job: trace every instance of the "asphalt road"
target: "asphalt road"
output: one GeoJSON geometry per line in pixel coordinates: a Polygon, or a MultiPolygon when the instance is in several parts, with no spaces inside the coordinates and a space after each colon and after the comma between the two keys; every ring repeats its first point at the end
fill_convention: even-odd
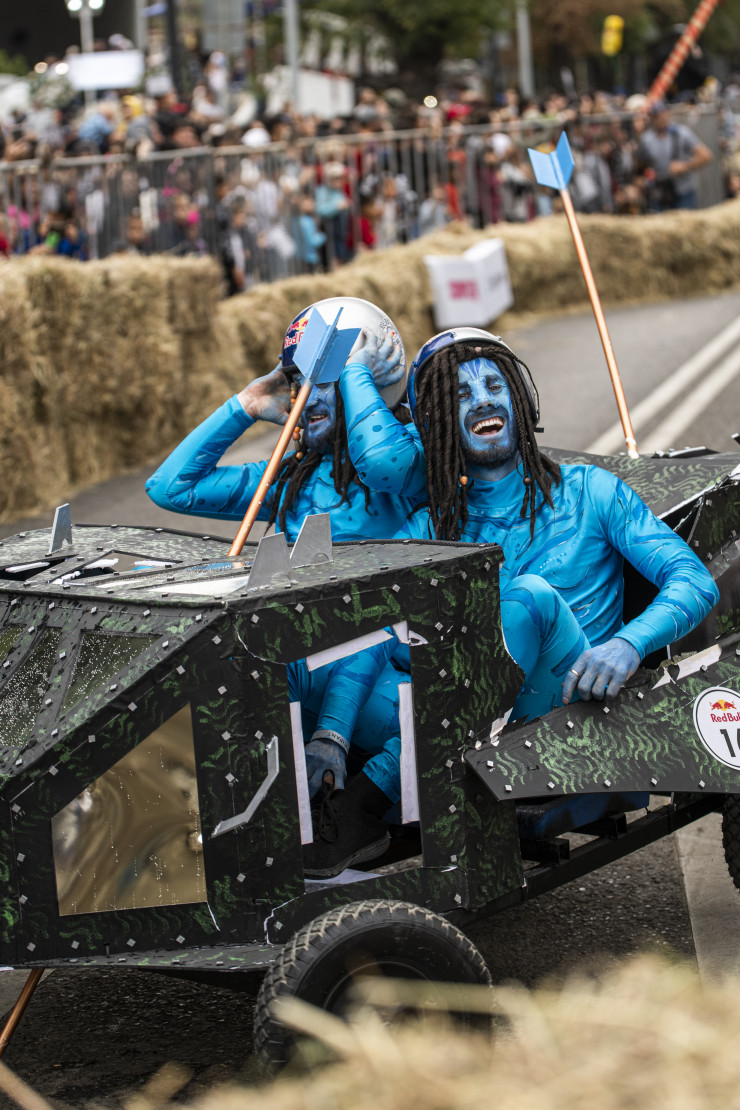
{"type": "MultiPolygon", "coordinates": [[[[92,1099],[99,1106],[116,1106],[167,1061],[181,1061],[193,1074],[185,1096],[228,1078],[255,1079],[255,1068],[250,1056],[252,1002],[258,983],[248,978],[241,993],[144,972],[107,971],[93,972],[57,971],[42,983],[3,1060],[59,1106],[79,1106],[92,1099]]],[[[646,948],[679,953],[715,972],[725,959],[712,938],[722,932],[727,952],[740,951],[740,918],[737,895],[724,874],[717,848],[717,826],[711,822],[680,840],[687,888],[678,861],[675,839],[669,838],[554,892],[468,929],[498,980],[513,978],[528,984],[565,975],[573,968],[601,968],[612,959],[646,948]]],[[[731,433],[740,431],[740,365],[733,370],[737,342],[731,329],[740,314],[740,292],[716,298],[616,310],[607,316],[628,402],[635,412],[638,446],[662,447],[704,444],[723,450],[735,449],[731,433]],[[711,358],[695,359],[712,341],[711,358]]],[[[507,334],[506,338],[531,367],[541,394],[545,444],[579,450],[612,440],[611,451],[620,449],[614,426],[616,411],[596,330],[590,313],[539,322],[507,334]]],[[[165,525],[233,536],[234,525],[177,516],[158,510],[143,494],[143,481],[153,468],[149,467],[71,497],[73,520],[165,525]]],[[[264,456],[271,440],[252,437],[230,451],[229,462],[264,456]]],[[[0,536],[51,523],[50,514],[0,527],[0,536]]],[[[9,1005],[7,988],[0,1005],[9,1005]]]]}

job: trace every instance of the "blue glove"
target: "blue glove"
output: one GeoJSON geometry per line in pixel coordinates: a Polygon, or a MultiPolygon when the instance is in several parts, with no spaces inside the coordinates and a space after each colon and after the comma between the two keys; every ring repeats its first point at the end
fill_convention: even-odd
{"type": "Polygon", "coordinates": [[[315,734],[312,740],[305,746],[306,766],[308,781],[309,799],[320,793],[327,772],[333,776],[333,785],[335,789],[343,789],[346,777],[346,752],[344,739],[336,734],[341,743],[332,739],[327,739],[315,734]]]}
{"type": "Polygon", "coordinates": [[[623,684],[637,669],[640,663],[640,657],[636,649],[626,640],[616,636],[602,645],[590,649],[582,653],[568,671],[563,686],[563,704],[568,704],[576,688],[582,700],[613,698],[618,694],[623,684]]]}

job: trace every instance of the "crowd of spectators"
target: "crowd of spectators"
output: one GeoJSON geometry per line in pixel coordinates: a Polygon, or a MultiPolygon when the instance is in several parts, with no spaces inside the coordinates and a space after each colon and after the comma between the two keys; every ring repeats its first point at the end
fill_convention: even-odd
{"type": "MultiPolygon", "coordinates": [[[[635,215],[656,208],[642,134],[653,125],[643,95],[585,94],[569,99],[554,90],[528,101],[511,87],[488,103],[478,90],[463,89],[415,104],[396,88],[383,93],[361,87],[352,113],[327,119],[289,108],[269,117],[258,110],[246,124],[223,79],[223,56],[213,55],[195,71],[188,99],[178,97],[167,77],[150,80],[146,93],[104,94],[87,108],[75,99],[61,108],[34,94],[27,112],[15,111],[2,121],[0,136],[0,255],[47,253],[82,259],[113,253],[218,254],[231,295],[289,273],[333,270],[358,254],[409,241],[458,219],[479,227],[504,221],[525,222],[558,209],[559,196],[534,184],[526,147],[549,149],[566,126],[576,162],[570,190],[577,211],[635,215]]],[[[725,196],[740,194],[736,110],[740,105],[740,87],[710,81],[697,95],[718,108],[725,196]]]]}

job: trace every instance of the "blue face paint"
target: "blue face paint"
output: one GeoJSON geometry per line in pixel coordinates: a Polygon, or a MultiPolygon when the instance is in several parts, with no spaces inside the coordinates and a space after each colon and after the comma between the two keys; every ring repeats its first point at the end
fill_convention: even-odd
{"type": "Polygon", "coordinates": [[[508,383],[494,361],[488,359],[478,358],[462,363],[458,370],[459,392],[459,416],[462,448],[466,459],[469,476],[495,481],[508,475],[517,466],[519,438],[508,383]]]}
{"type": "Polygon", "coordinates": [[[333,449],[336,424],[336,394],[334,382],[324,386],[314,387],[302,414],[300,423],[304,429],[304,440],[307,448],[325,454],[333,449]]]}

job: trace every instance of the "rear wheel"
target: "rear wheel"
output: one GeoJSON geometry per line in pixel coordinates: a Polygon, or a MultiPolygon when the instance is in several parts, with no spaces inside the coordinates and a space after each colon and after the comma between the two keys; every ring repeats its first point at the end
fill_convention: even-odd
{"type": "MultiPolygon", "coordinates": [[[[368,900],[342,906],[310,922],[289,941],[266,976],[257,1001],[254,1036],[255,1050],[263,1063],[273,1068],[286,1064],[295,1051],[298,1041],[296,1034],[273,1017],[272,1005],[277,998],[296,997],[339,1016],[345,1014],[352,1004],[355,978],[372,975],[434,983],[453,983],[491,985],[490,975],[481,954],[468,938],[444,918],[412,903],[368,900]]],[[[475,1019],[474,1015],[453,1007],[462,1021],[470,1025],[475,1019]]]]}

